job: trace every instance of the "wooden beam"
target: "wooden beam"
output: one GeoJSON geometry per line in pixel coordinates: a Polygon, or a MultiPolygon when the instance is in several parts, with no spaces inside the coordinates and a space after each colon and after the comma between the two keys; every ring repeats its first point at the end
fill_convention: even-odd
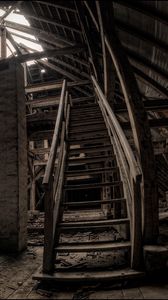
{"type": "MultiPolygon", "coordinates": [[[[70,24],[67,23],[67,25],[65,22],[61,23],[56,21],[56,17],[55,19],[47,18],[43,16],[30,14],[26,13],[23,11],[24,16],[29,19],[29,18],[32,19],[39,21],[46,22],[44,23],[52,24],[58,27],[62,27],[61,28],[70,30],[81,34],[81,30],[78,26],[70,24]]],[[[17,13],[20,14],[20,13],[21,12],[17,13]]]]}
{"type": "Polygon", "coordinates": [[[16,52],[18,55],[22,54],[22,52],[15,40],[13,38],[12,34],[7,30],[6,32],[7,38],[11,43],[13,47],[14,47],[16,52]]]}
{"type": "MultiPolygon", "coordinates": [[[[79,78],[66,70],[64,70],[57,65],[55,65],[45,61],[40,61],[41,64],[50,68],[61,74],[69,79],[73,81],[77,81],[78,79],[79,78]]],[[[74,86],[75,89],[87,96],[91,96],[91,94],[85,90],[79,87],[74,86]]]]}
{"type": "MultiPolygon", "coordinates": [[[[111,57],[105,43],[104,34],[104,30],[99,1],[96,1],[96,5],[98,18],[99,24],[99,29],[101,37],[102,49],[103,58],[104,74],[104,91],[107,101],[112,103],[114,98],[115,84],[115,71],[111,62],[111,57]]],[[[111,24],[111,20],[110,13],[106,15],[106,18],[104,18],[104,22],[106,22],[106,30],[108,27],[110,31],[110,29],[113,24],[111,24]]],[[[111,13],[112,14],[113,14],[112,10],[111,13]]]]}
{"type": "Polygon", "coordinates": [[[76,7],[79,17],[82,29],[86,42],[88,49],[89,54],[92,65],[93,71],[95,75],[99,82],[102,82],[102,78],[101,71],[99,66],[99,62],[96,55],[95,56],[96,50],[95,46],[93,42],[94,40],[94,36],[92,30],[89,26],[89,20],[87,17],[87,11],[84,5],[80,1],[76,1],[75,3],[76,7]]]}
{"type": "Polygon", "coordinates": [[[6,19],[9,15],[14,9],[19,7],[23,1],[17,1],[11,6],[10,7],[0,18],[0,24],[4,23],[5,17],[6,19]]]}
{"type": "Polygon", "coordinates": [[[146,42],[151,45],[156,47],[162,51],[163,51],[167,53],[168,49],[168,44],[161,40],[156,38],[155,36],[150,34],[145,31],[140,30],[142,29],[136,28],[134,27],[136,26],[129,25],[129,24],[118,19],[115,19],[115,23],[117,27],[117,29],[121,30],[122,32],[126,32],[133,36],[146,42]]]}
{"type": "MultiPolygon", "coordinates": [[[[47,90],[56,89],[61,89],[62,85],[62,81],[53,81],[55,82],[39,83],[35,84],[26,86],[25,88],[25,92],[28,93],[39,92],[47,90]]],[[[67,82],[68,89],[69,88],[71,88],[75,86],[79,86],[86,85],[90,83],[90,81],[86,80],[84,81],[79,81],[67,82]]]]}
{"type": "MultiPolygon", "coordinates": [[[[57,2],[53,2],[43,1],[37,0],[37,2],[41,4],[46,5],[60,9],[72,12],[73,13],[77,14],[76,10],[73,8],[66,6],[55,3],[57,2]]],[[[67,1],[66,5],[68,3],[67,1]]]]}
{"type": "Polygon", "coordinates": [[[124,45],[124,50],[125,50],[127,54],[130,59],[135,61],[139,63],[143,66],[147,67],[149,70],[149,68],[155,73],[163,78],[167,80],[168,76],[168,72],[165,70],[159,67],[159,65],[153,64],[150,60],[134,51],[133,51],[127,47],[125,46],[124,45]]]}
{"type": "Polygon", "coordinates": [[[43,107],[53,106],[57,106],[59,104],[60,98],[61,97],[49,97],[40,99],[35,99],[28,101],[26,101],[26,105],[31,105],[32,108],[43,107]]]}
{"type": "Polygon", "coordinates": [[[161,11],[155,8],[150,5],[149,7],[149,5],[145,3],[145,5],[141,3],[140,5],[140,0],[138,3],[134,1],[132,1],[126,0],[128,1],[122,0],[114,0],[117,4],[121,4],[123,6],[130,8],[139,12],[156,20],[166,25],[168,25],[168,19],[167,14],[164,13],[166,12],[161,12],[161,11]]]}
{"type": "Polygon", "coordinates": [[[85,78],[90,79],[90,75],[89,74],[85,72],[80,70],[80,69],[75,67],[70,64],[65,62],[62,60],[56,58],[52,58],[51,60],[58,64],[59,64],[71,70],[76,73],[80,76],[85,77],[85,78]]]}
{"type": "Polygon", "coordinates": [[[83,47],[79,45],[80,46],[64,47],[66,48],[56,49],[58,50],[54,49],[47,50],[40,52],[37,51],[37,52],[19,55],[16,57],[14,57],[7,59],[2,60],[1,63],[14,62],[21,63],[32,60],[36,60],[41,59],[47,57],[61,56],[68,53],[75,53],[83,51],[83,47]]]}
{"type": "MultiPolygon", "coordinates": [[[[149,111],[168,111],[168,99],[157,99],[153,100],[146,100],[142,103],[144,103],[144,107],[149,111]]],[[[116,113],[123,113],[127,112],[126,105],[116,105],[118,104],[114,105],[114,109],[116,113]]]]}
{"type": "Polygon", "coordinates": [[[53,35],[53,33],[42,30],[37,27],[32,26],[30,27],[24,25],[18,24],[14,22],[10,21],[5,21],[5,23],[6,27],[14,29],[20,31],[30,34],[34,35],[38,38],[50,44],[52,44],[58,47],[64,47],[68,45],[73,46],[74,44],[74,42],[69,40],[66,38],[54,33],[53,35]]]}
{"type": "MultiPolygon", "coordinates": [[[[157,119],[153,118],[155,119],[150,119],[148,120],[150,128],[162,128],[160,127],[167,128],[168,126],[168,118],[161,118],[157,119]]],[[[131,127],[130,122],[124,122],[120,123],[122,127],[124,130],[128,130],[132,128],[131,127]]]]}
{"type": "Polygon", "coordinates": [[[133,70],[136,75],[141,78],[141,80],[148,84],[150,86],[157,92],[161,94],[162,96],[167,97],[168,97],[168,91],[165,87],[161,85],[155,80],[149,76],[141,70],[138,68],[132,65],[133,70]]]}
{"type": "Polygon", "coordinates": [[[7,54],[6,51],[6,28],[4,26],[0,26],[0,58],[1,60],[5,59],[7,54]]]}

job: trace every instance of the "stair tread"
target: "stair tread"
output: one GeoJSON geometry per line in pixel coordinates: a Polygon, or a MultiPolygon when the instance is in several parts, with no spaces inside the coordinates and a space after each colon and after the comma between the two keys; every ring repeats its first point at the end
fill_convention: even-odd
{"type": "Polygon", "coordinates": [[[97,120],[96,122],[95,120],[92,122],[87,122],[87,120],[84,122],[78,122],[75,124],[71,123],[73,124],[70,124],[69,128],[72,129],[70,128],[75,128],[79,126],[80,127],[92,125],[95,125],[104,124],[104,123],[103,119],[101,122],[97,120]]]}
{"type": "Polygon", "coordinates": [[[120,224],[129,223],[129,219],[127,218],[124,218],[120,219],[114,219],[100,220],[84,221],[80,222],[82,221],[70,222],[62,222],[58,225],[61,227],[63,226],[64,227],[73,227],[80,226],[78,227],[87,226],[100,226],[107,225],[107,226],[116,224],[120,224]]]}
{"type": "Polygon", "coordinates": [[[106,204],[116,202],[122,201],[126,201],[126,199],[124,198],[114,198],[116,199],[104,200],[96,200],[84,201],[68,202],[64,202],[63,206],[64,205],[71,206],[82,206],[82,205],[86,206],[96,204],[106,204]]]}
{"type": "Polygon", "coordinates": [[[88,150],[89,151],[91,151],[95,149],[97,151],[95,152],[104,151],[109,151],[109,149],[112,150],[112,145],[110,144],[105,144],[107,145],[94,146],[90,146],[77,148],[73,148],[69,149],[69,151],[70,153],[75,152],[82,152],[82,151],[84,152],[88,150]]]}
{"type": "Polygon", "coordinates": [[[86,169],[78,171],[76,170],[77,171],[72,170],[74,171],[67,171],[69,170],[65,171],[65,174],[67,178],[68,176],[71,177],[71,176],[73,177],[77,176],[79,177],[84,175],[97,174],[105,172],[116,171],[118,171],[118,167],[109,167],[105,168],[98,168],[86,169]]]}
{"type": "Polygon", "coordinates": [[[85,162],[85,160],[95,160],[100,159],[100,161],[105,159],[109,159],[110,160],[115,158],[115,155],[111,154],[109,155],[103,155],[87,156],[83,157],[69,158],[68,156],[68,161],[71,162],[78,162],[80,161],[85,162]]]}
{"type": "Polygon", "coordinates": [[[72,190],[87,189],[98,188],[104,186],[108,186],[121,185],[122,183],[122,181],[111,181],[113,182],[108,182],[92,183],[85,183],[70,185],[72,184],[66,185],[64,185],[64,189],[67,190],[72,190]]]}
{"type": "Polygon", "coordinates": [[[66,252],[64,251],[71,252],[76,252],[93,251],[105,251],[121,249],[126,248],[124,249],[129,248],[131,247],[131,243],[126,241],[124,242],[101,242],[95,243],[97,242],[80,243],[76,243],[61,245],[59,245],[54,249],[58,252],[66,252]]]}
{"type": "Polygon", "coordinates": [[[57,271],[50,275],[39,272],[33,275],[33,279],[38,280],[46,280],[50,281],[51,280],[60,281],[66,282],[66,281],[70,282],[77,281],[75,282],[86,281],[97,281],[95,280],[102,281],[120,280],[127,279],[132,279],[141,278],[145,276],[145,272],[136,271],[132,269],[128,268],[124,268],[126,269],[112,270],[113,271],[109,270],[94,271],[88,270],[90,271],[82,271],[75,269],[77,270],[71,271],[57,271]]]}

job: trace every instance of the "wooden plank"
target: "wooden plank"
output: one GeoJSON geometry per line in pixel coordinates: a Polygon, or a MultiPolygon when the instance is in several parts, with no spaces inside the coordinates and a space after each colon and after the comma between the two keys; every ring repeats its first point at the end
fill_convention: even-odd
{"type": "Polygon", "coordinates": [[[68,139],[68,142],[72,145],[80,145],[78,144],[82,145],[87,144],[92,145],[97,144],[101,145],[99,144],[104,144],[109,142],[109,137],[100,136],[98,137],[93,138],[93,137],[88,140],[88,138],[85,138],[84,140],[84,138],[80,140],[72,139],[68,139]]]}
{"type": "Polygon", "coordinates": [[[86,153],[94,153],[108,151],[113,150],[112,147],[112,145],[110,144],[105,144],[107,145],[97,146],[93,146],[81,147],[73,149],[70,148],[69,151],[69,155],[71,156],[75,154],[86,153]]]}
{"type": "Polygon", "coordinates": [[[65,47],[61,49],[51,49],[39,52],[38,51],[33,53],[23,54],[17,55],[19,56],[3,59],[0,62],[0,66],[3,66],[4,63],[13,63],[11,62],[21,63],[26,62],[32,60],[36,60],[41,59],[47,57],[61,56],[70,53],[68,54],[77,53],[83,51],[83,47],[81,45],[79,46],[65,47]]]}
{"type": "Polygon", "coordinates": [[[114,155],[113,157],[108,155],[107,156],[103,155],[105,156],[96,156],[88,157],[80,158],[72,159],[68,159],[68,163],[69,167],[71,165],[86,164],[90,164],[104,162],[105,160],[112,161],[110,160],[115,160],[115,159],[114,155]]]}
{"type": "Polygon", "coordinates": [[[100,168],[90,169],[86,169],[78,171],[79,170],[73,171],[65,171],[66,178],[67,177],[69,177],[88,175],[100,174],[106,172],[119,172],[118,167],[108,167],[104,168],[100,168]]]}
{"type": "MultiPolygon", "coordinates": [[[[56,81],[54,82],[40,83],[26,86],[25,89],[26,93],[40,92],[43,91],[54,89],[61,89],[62,87],[62,81],[56,81]]],[[[70,88],[75,86],[86,85],[91,81],[85,80],[86,81],[82,80],[84,81],[79,81],[67,82],[67,87],[70,88]]]]}
{"type": "Polygon", "coordinates": [[[64,204],[62,205],[67,206],[87,206],[98,205],[112,203],[125,201],[124,202],[127,200],[124,198],[114,198],[116,199],[104,200],[96,200],[84,201],[68,202],[64,202],[64,204]]]}
{"type": "Polygon", "coordinates": [[[72,129],[77,127],[88,126],[93,125],[97,125],[104,124],[104,121],[102,120],[100,121],[92,119],[94,120],[89,122],[87,121],[89,120],[85,120],[85,122],[76,122],[76,123],[72,121],[70,127],[72,129]]]}
{"type": "Polygon", "coordinates": [[[92,183],[88,184],[84,183],[86,184],[80,183],[82,184],[68,185],[69,184],[65,185],[64,184],[64,188],[66,191],[70,190],[74,190],[72,191],[76,190],[91,189],[98,189],[105,186],[118,186],[122,185],[122,182],[120,181],[114,181],[112,182],[104,182],[92,183]]]}
{"type": "Polygon", "coordinates": [[[101,242],[99,241],[98,243],[94,242],[82,243],[73,243],[66,245],[68,244],[61,244],[55,248],[55,251],[59,253],[66,252],[76,252],[74,253],[82,252],[101,251],[108,251],[123,250],[127,250],[131,247],[131,243],[129,242],[107,242],[101,242]]]}
{"type": "Polygon", "coordinates": [[[102,271],[87,271],[83,272],[76,270],[72,272],[72,271],[65,272],[65,271],[61,272],[57,272],[50,275],[42,273],[37,272],[39,273],[33,275],[33,279],[38,280],[46,281],[67,282],[79,282],[83,281],[85,282],[96,281],[101,282],[108,281],[110,282],[114,280],[116,281],[131,280],[135,279],[142,278],[145,276],[145,272],[140,272],[130,269],[125,269],[127,268],[123,269],[117,270],[108,271],[110,270],[102,271]]]}
{"type": "Polygon", "coordinates": [[[121,219],[117,219],[103,220],[85,221],[67,222],[68,223],[64,222],[60,223],[59,225],[61,229],[66,228],[79,228],[77,229],[84,228],[88,228],[88,231],[91,228],[95,227],[96,228],[103,228],[112,226],[116,225],[129,224],[129,222],[130,222],[128,218],[125,218],[121,219]]]}

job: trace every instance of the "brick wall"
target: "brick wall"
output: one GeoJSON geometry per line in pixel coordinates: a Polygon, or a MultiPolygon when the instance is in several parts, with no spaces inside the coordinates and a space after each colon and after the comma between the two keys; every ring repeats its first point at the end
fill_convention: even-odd
{"type": "Polygon", "coordinates": [[[9,65],[6,64],[0,71],[0,250],[5,250],[12,252],[19,251],[25,248],[26,244],[26,234],[27,212],[27,161],[26,138],[26,121],[25,112],[24,89],[23,69],[21,65],[16,65],[14,63],[9,65]]]}

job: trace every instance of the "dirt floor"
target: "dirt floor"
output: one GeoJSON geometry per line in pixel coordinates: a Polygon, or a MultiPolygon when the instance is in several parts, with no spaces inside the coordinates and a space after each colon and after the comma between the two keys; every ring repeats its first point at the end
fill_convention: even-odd
{"type": "MultiPolygon", "coordinates": [[[[43,244],[43,215],[37,213],[38,217],[30,216],[30,221],[28,227],[29,237],[27,250],[17,256],[0,255],[0,299],[75,299],[83,300],[92,299],[168,299],[168,277],[166,273],[161,275],[159,274],[152,278],[150,277],[141,280],[129,282],[125,281],[111,284],[109,283],[98,283],[89,285],[84,283],[78,284],[60,284],[56,283],[48,285],[32,280],[32,276],[42,266],[43,244]]],[[[164,218],[161,222],[159,242],[161,244],[168,244],[168,219],[164,218]]],[[[62,254],[58,259],[58,264],[71,269],[71,260],[67,260],[66,254],[62,254]]],[[[78,257],[73,253],[72,261],[80,261],[80,257],[78,257]]],[[[102,233],[103,238],[110,233],[102,233]]],[[[95,236],[91,235],[91,239],[95,239],[95,236]]],[[[98,236],[101,240],[101,235],[98,236]]],[[[75,239],[79,236],[74,237],[75,239]]],[[[84,260],[82,263],[85,264],[84,260]]]]}

